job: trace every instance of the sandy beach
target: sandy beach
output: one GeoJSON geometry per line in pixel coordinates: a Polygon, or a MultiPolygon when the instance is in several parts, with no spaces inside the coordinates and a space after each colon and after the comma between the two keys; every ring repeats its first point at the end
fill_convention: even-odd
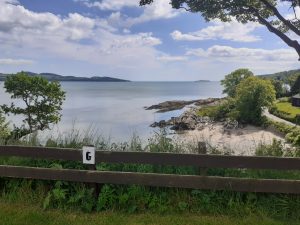
{"type": "Polygon", "coordinates": [[[220,123],[210,123],[201,130],[194,129],[196,130],[185,131],[177,135],[178,140],[184,142],[192,142],[196,143],[200,141],[206,142],[208,146],[212,147],[225,152],[230,151],[235,155],[253,155],[256,149],[259,144],[272,144],[273,139],[280,140],[284,143],[284,136],[270,129],[264,129],[260,127],[256,127],[248,124],[245,128],[232,129],[228,131],[225,131],[223,125],[220,123]]]}

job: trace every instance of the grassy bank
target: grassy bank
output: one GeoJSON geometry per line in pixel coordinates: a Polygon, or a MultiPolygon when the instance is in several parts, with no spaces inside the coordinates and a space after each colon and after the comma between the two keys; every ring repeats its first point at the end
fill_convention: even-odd
{"type": "Polygon", "coordinates": [[[300,109],[299,107],[291,106],[293,105],[289,102],[280,102],[276,103],[276,108],[277,106],[278,110],[284,112],[288,114],[292,117],[296,117],[297,114],[300,114],[300,109]]]}
{"type": "Polygon", "coordinates": [[[270,110],[271,113],[285,120],[289,121],[293,123],[299,124],[300,122],[299,116],[297,115],[300,115],[300,108],[298,107],[292,106],[291,102],[287,99],[285,98],[281,99],[279,99],[270,110]]]}
{"type": "Polygon", "coordinates": [[[0,200],[0,224],[7,225],[64,225],[68,224],[77,225],[89,224],[98,225],[118,225],[122,224],[141,225],[183,225],[254,225],[258,224],[263,225],[293,225],[300,224],[300,222],[294,222],[290,220],[285,221],[283,220],[277,220],[261,216],[234,217],[215,215],[211,215],[193,214],[189,213],[161,215],[162,214],[140,214],[130,215],[117,212],[105,212],[88,214],[79,212],[75,212],[56,210],[43,211],[38,206],[20,204],[6,203],[0,200]]]}

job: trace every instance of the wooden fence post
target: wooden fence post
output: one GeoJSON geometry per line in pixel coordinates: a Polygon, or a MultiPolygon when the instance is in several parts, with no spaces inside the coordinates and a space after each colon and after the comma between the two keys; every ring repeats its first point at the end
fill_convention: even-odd
{"type": "MultiPolygon", "coordinates": [[[[101,187],[100,184],[94,183],[90,183],[86,184],[89,185],[87,186],[93,189],[93,193],[95,198],[98,199],[98,198],[100,191],[101,187]]],[[[94,171],[98,170],[96,168],[96,164],[94,165],[88,165],[87,168],[88,166],[88,170],[94,171]]]]}
{"type": "MultiPolygon", "coordinates": [[[[88,146],[83,146],[83,163],[87,165],[87,169],[92,171],[96,171],[97,170],[96,166],[95,153],[95,146],[93,145],[86,145],[88,146]]],[[[88,187],[93,189],[93,194],[96,199],[98,198],[100,191],[100,189],[99,184],[95,183],[88,183],[87,185],[88,187]]]]}
{"type": "MultiPolygon", "coordinates": [[[[207,154],[207,150],[206,143],[204,142],[198,142],[198,154],[207,154]]],[[[203,167],[200,166],[199,169],[199,175],[204,176],[205,176],[207,172],[207,168],[203,167]]]]}

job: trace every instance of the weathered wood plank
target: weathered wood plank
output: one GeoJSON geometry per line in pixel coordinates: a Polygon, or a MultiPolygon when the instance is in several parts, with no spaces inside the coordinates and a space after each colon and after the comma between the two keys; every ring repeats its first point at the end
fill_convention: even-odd
{"type": "Polygon", "coordinates": [[[0,156],[12,156],[27,157],[35,159],[48,159],[57,160],[76,161],[82,161],[82,154],[81,150],[76,149],[54,148],[36,147],[22,146],[0,146],[0,156]]]}
{"type": "Polygon", "coordinates": [[[76,170],[66,169],[62,170],[43,168],[21,167],[13,166],[0,166],[0,176],[14,178],[22,178],[48,180],[58,180],[78,182],[93,183],[121,184],[128,185],[132,184],[159,187],[170,187],[183,188],[198,189],[221,190],[228,190],[244,192],[254,192],[279,193],[300,194],[300,180],[291,180],[255,179],[220,177],[193,176],[189,175],[172,175],[164,174],[142,173],[116,172],[76,170]]]}
{"type": "MultiPolygon", "coordinates": [[[[300,170],[300,158],[267,157],[247,156],[233,156],[211,155],[185,154],[137,152],[123,152],[101,151],[96,151],[96,163],[104,162],[111,163],[137,163],[144,164],[163,165],[186,166],[195,166],[209,168],[237,168],[260,169],[291,170],[300,170]]],[[[38,147],[8,146],[0,146],[0,156],[12,156],[29,157],[37,159],[50,159],[59,160],[82,161],[81,150],[75,149],[48,148],[38,147]]]]}

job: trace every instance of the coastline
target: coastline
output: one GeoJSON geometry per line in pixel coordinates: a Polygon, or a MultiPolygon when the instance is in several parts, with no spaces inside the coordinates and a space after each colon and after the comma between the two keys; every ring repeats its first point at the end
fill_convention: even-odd
{"type": "MultiPolygon", "coordinates": [[[[199,142],[205,142],[208,148],[215,151],[237,155],[254,155],[255,149],[261,145],[271,145],[274,139],[280,141],[285,145],[287,145],[284,138],[284,135],[271,128],[272,127],[266,128],[250,125],[242,126],[232,121],[225,120],[223,121],[214,121],[207,117],[202,117],[197,114],[198,109],[204,106],[209,106],[218,104],[223,99],[217,99],[210,98],[205,99],[186,101],[185,110],[179,117],[173,117],[168,120],[157,121],[150,125],[152,127],[169,128],[175,132],[169,134],[173,139],[182,143],[192,143],[196,144],[199,142]]],[[[159,112],[164,111],[162,112],[173,111],[174,105],[178,105],[178,101],[166,101],[149,107],[146,109],[155,109],[159,112]]]]}

